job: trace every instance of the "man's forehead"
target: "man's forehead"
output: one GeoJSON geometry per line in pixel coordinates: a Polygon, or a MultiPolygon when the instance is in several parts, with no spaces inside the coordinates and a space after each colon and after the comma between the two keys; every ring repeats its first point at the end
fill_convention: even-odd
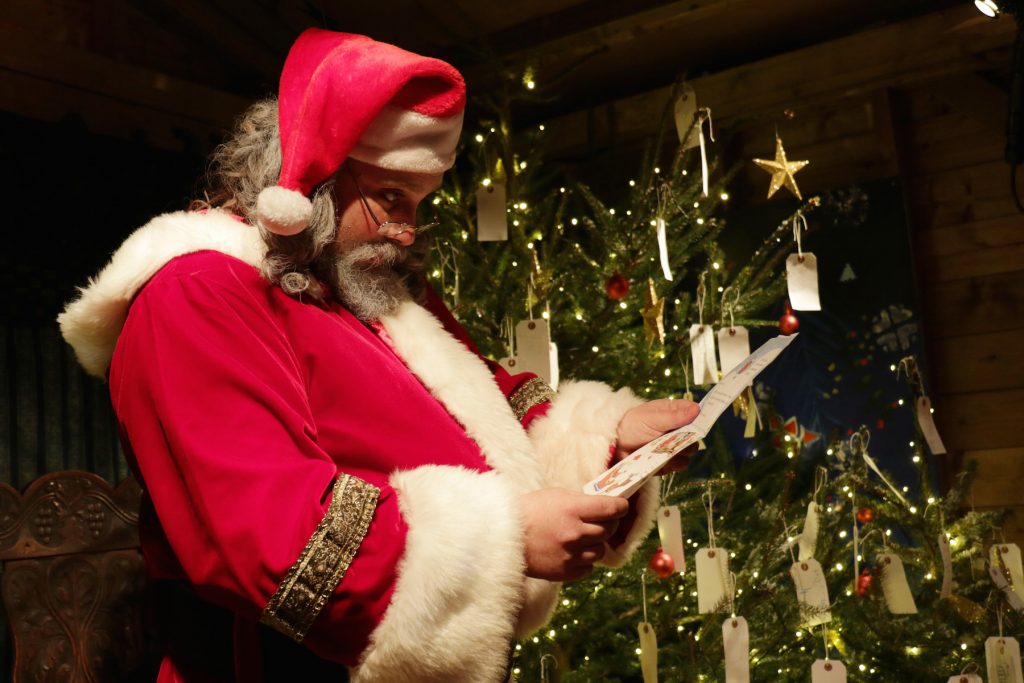
{"type": "Polygon", "coordinates": [[[360,175],[379,184],[426,194],[436,191],[440,186],[443,179],[443,173],[436,173],[432,174],[388,169],[367,164],[361,164],[361,168],[356,170],[360,175]]]}

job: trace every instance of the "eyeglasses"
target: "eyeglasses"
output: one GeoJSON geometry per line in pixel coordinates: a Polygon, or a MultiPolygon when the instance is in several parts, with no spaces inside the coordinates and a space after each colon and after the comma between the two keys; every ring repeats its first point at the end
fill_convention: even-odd
{"type": "Polygon", "coordinates": [[[436,214],[431,222],[419,225],[393,221],[381,221],[376,215],[371,207],[367,197],[360,186],[355,172],[350,165],[346,164],[349,173],[364,205],[371,218],[378,227],[377,234],[387,237],[394,237],[404,232],[411,231],[414,233],[422,233],[436,227],[440,224],[436,214]]]}

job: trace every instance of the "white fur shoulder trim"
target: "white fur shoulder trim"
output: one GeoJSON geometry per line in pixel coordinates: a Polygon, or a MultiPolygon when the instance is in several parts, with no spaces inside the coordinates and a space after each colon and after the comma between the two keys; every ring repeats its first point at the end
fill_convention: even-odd
{"type": "Polygon", "coordinates": [[[426,466],[393,474],[389,483],[397,491],[400,511],[408,525],[406,547],[391,604],[374,632],[358,666],[353,671],[353,683],[392,683],[398,681],[500,683],[504,675],[523,590],[524,552],[517,494],[497,472],[480,473],[449,466],[426,466]]]}
{"type": "MultiPolygon", "coordinates": [[[[532,422],[529,432],[546,480],[552,485],[578,490],[608,467],[611,453],[610,449],[615,442],[618,423],[628,410],[643,403],[628,389],[613,390],[605,384],[589,381],[562,382],[546,414],[532,422]]],[[[620,567],[651,530],[658,502],[657,478],[653,478],[634,495],[633,504],[638,514],[622,545],[607,548],[602,564],[620,567]]]]}
{"type": "Polygon", "coordinates": [[[381,320],[398,354],[424,385],[462,425],[468,434],[480,447],[489,465],[507,477],[524,492],[539,489],[544,485],[530,441],[484,362],[444,329],[440,322],[424,308],[413,302],[404,302],[395,313],[381,320]]]}
{"type": "Polygon", "coordinates": [[[79,290],[79,297],[68,305],[58,319],[64,339],[72,346],[79,361],[89,374],[105,379],[117,340],[125,322],[131,301],[143,286],[167,263],[175,257],[204,250],[220,251],[259,268],[265,253],[265,247],[257,229],[240,221],[221,211],[212,210],[206,213],[178,212],[158,216],[129,236],[113,255],[108,265],[84,287],[79,290]]]}

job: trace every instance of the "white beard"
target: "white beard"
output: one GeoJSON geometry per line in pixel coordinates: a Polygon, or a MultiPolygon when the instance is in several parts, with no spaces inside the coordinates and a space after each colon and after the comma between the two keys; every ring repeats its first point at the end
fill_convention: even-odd
{"type": "Polygon", "coordinates": [[[395,311],[400,304],[411,298],[405,283],[407,276],[396,271],[395,266],[403,263],[408,255],[407,250],[390,242],[363,243],[351,249],[342,248],[333,262],[333,286],[339,299],[358,319],[365,321],[376,320],[395,311]]]}

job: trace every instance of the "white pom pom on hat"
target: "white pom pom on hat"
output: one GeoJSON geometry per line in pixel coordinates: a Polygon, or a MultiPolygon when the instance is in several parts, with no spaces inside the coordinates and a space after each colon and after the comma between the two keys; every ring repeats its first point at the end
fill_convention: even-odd
{"type": "Polygon", "coordinates": [[[311,220],[312,206],[309,198],[316,187],[332,176],[348,156],[393,170],[437,173],[452,167],[465,105],[465,83],[457,70],[441,60],[420,56],[361,35],[309,29],[301,34],[289,52],[281,75],[278,107],[283,167],[277,185],[261,190],[254,217],[265,230],[288,237],[302,232],[311,220]]]}

